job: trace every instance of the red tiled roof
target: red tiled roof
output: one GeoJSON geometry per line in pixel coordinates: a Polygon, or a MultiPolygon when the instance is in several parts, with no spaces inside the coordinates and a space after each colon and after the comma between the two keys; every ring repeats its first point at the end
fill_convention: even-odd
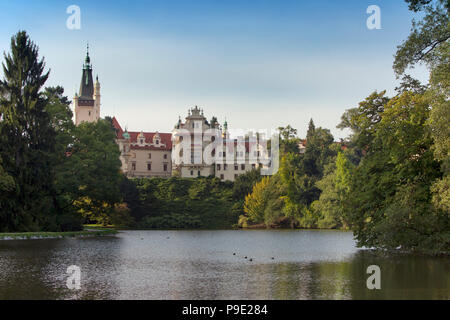
{"type": "Polygon", "coordinates": [[[122,137],[123,131],[119,123],[115,117],[113,117],[112,122],[112,123],[114,127],[117,131],[117,138],[119,139],[123,139],[123,135],[122,137]]]}
{"type": "MultiPolygon", "coordinates": [[[[135,146],[131,145],[132,150],[133,149],[139,149],[160,150],[171,150],[172,148],[172,134],[170,133],[158,133],[161,139],[160,144],[165,144],[165,147],[147,146],[135,146]]],[[[145,138],[145,142],[148,143],[153,143],[153,138],[156,133],[157,132],[143,132],[145,138]]],[[[140,133],[141,132],[133,132],[129,131],[130,138],[131,144],[136,143],[137,143],[137,138],[140,133]]]]}
{"type": "MultiPolygon", "coordinates": [[[[137,146],[132,144],[137,142],[137,138],[140,132],[136,132],[128,131],[129,136],[130,134],[131,149],[142,150],[172,150],[172,133],[158,133],[161,139],[160,142],[161,147],[151,146],[137,146]]],[[[123,134],[124,132],[121,127],[119,123],[114,116],[112,122],[117,131],[117,135],[118,139],[123,139],[123,134]]],[[[145,139],[145,143],[153,143],[153,137],[157,132],[143,132],[145,139]]]]}

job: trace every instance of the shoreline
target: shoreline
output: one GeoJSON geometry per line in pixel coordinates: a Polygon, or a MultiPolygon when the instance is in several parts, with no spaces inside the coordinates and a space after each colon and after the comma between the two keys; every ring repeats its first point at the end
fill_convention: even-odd
{"type": "Polygon", "coordinates": [[[47,239],[70,238],[94,237],[101,236],[115,235],[119,232],[114,229],[85,229],[87,230],[79,231],[57,232],[28,232],[6,233],[0,233],[0,240],[30,240],[47,239]]]}

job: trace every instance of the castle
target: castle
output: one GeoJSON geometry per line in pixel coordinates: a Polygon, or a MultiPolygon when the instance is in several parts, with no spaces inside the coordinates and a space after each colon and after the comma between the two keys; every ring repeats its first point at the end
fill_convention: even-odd
{"type": "MultiPolygon", "coordinates": [[[[214,176],[224,181],[234,181],[239,175],[264,165],[255,161],[263,155],[263,151],[256,141],[248,139],[241,143],[236,139],[230,139],[227,121],[222,127],[214,116],[209,122],[202,111],[196,106],[188,110],[188,114],[183,123],[180,117],[171,133],[129,131],[122,128],[118,120],[113,116],[112,124],[116,131],[116,141],[121,151],[120,158],[122,165],[122,172],[128,177],[137,177],[141,178],[160,177],[167,178],[173,176],[188,178],[214,176]]],[[[92,73],[92,65],[90,59],[88,46],[86,56],[82,71],[82,76],[79,93],[75,93],[73,100],[75,119],[75,124],[78,125],[83,122],[96,122],[100,117],[100,84],[97,76],[94,84],[92,73]]]]}

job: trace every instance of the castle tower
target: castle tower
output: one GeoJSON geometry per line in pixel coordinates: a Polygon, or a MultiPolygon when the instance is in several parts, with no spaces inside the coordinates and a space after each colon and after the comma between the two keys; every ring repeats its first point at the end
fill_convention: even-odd
{"type": "Polygon", "coordinates": [[[78,94],[76,93],[73,100],[74,104],[75,118],[75,124],[78,125],[83,122],[93,122],[97,121],[100,117],[100,84],[98,81],[98,76],[94,85],[92,73],[92,66],[90,61],[89,52],[89,46],[87,46],[87,52],[85,60],[82,71],[82,77],[80,85],[80,89],[78,94]]]}

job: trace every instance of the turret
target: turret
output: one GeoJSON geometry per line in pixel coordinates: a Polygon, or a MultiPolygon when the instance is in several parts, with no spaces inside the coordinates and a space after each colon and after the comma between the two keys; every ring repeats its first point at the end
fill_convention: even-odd
{"type": "Polygon", "coordinates": [[[100,84],[98,80],[98,74],[96,77],[96,81],[94,87],[94,91],[95,109],[97,120],[100,116],[100,96],[101,98],[100,91],[100,84]]]}
{"type": "Polygon", "coordinates": [[[91,60],[89,54],[89,46],[88,44],[86,55],[83,66],[79,92],[78,95],[76,94],[73,101],[75,109],[75,124],[78,125],[82,122],[93,122],[97,121],[100,117],[100,84],[97,77],[95,85],[94,84],[92,74],[92,67],[91,60]]]}

